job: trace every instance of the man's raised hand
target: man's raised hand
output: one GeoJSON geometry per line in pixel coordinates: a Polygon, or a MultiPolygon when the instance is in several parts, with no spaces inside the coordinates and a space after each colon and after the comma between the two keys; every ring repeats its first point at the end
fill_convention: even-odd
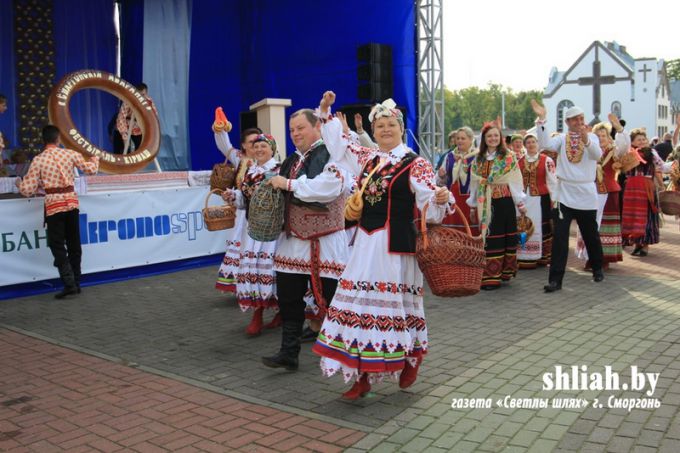
{"type": "Polygon", "coordinates": [[[546,108],[535,100],[533,98],[531,101],[531,106],[533,110],[540,120],[544,120],[546,116],[546,108]]]}

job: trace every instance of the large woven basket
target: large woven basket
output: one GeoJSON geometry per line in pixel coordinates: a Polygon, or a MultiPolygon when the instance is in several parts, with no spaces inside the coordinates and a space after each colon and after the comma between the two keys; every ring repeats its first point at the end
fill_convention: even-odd
{"type": "Polygon", "coordinates": [[[265,242],[273,241],[277,239],[282,231],[284,220],[285,199],[281,190],[275,188],[271,185],[263,182],[256,189],[250,201],[248,211],[248,235],[252,238],[258,241],[265,242]]]}
{"type": "Polygon", "coordinates": [[[467,220],[459,208],[455,211],[461,219],[465,227],[466,233],[451,227],[440,225],[426,225],[427,204],[423,209],[420,225],[420,229],[416,243],[416,256],[418,264],[434,295],[445,297],[460,297],[473,295],[480,291],[482,277],[486,262],[486,256],[481,236],[473,237],[467,220]]]}
{"type": "Polygon", "coordinates": [[[233,165],[229,164],[226,159],[225,162],[220,164],[215,164],[213,167],[210,179],[210,187],[212,191],[216,189],[223,190],[230,189],[234,187],[236,175],[236,170],[233,165]]]}
{"type": "Polygon", "coordinates": [[[221,194],[221,190],[215,189],[210,191],[206,197],[204,207],[202,210],[203,219],[207,229],[210,231],[217,231],[232,228],[234,227],[236,214],[236,208],[232,205],[208,206],[208,200],[212,194],[221,194]]]}
{"type": "Polygon", "coordinates": [[[658,195],[660,208],[663,213],[667,215],[671,215],[680,216],[680,191],[675,191],[668,190],[664,191],[660,191],[658,195]]]}

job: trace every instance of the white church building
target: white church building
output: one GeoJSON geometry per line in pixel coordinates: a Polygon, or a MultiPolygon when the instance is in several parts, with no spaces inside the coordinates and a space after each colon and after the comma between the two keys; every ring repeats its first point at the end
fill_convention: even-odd
{"type": "Polygon", "coordinates": [[[585,111],[586,122],[593,124],[607,120],[607,115],[612,111],[625,120],[627,130],[637,127],[644,127],[650,139],[655,136],[661,136],[674,128],[674,122],[671,109],[670,89],[664,60],[653,58],[634,58],[626,52],[626,48],[614,42],[601,43],[595,40],[566,71],[560,72],[554,67],[551,71],[548,86],[544,90],[543,102],[547,112],[548,128],[562,132],[565,128],[563,121],[564,110],[576,104],[585,111]]]}

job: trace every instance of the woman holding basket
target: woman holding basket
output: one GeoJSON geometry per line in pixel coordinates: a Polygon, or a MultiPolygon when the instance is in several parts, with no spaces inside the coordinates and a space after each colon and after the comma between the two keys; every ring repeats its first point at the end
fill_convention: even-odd
{"type": "MultiPolygon", "coordinates": [[[[250,336],[256,336],[260,334],[263,327],[263,313],[265,309],[279,310],[276,297],[275,274],[273,267],[273,261],[276,248],[277,240],[264,242],[252,238],[244,228],[240,240],[239,267],[235,274],[237,299],[242,312],[253,309],[253,317],[245,332],[250,336]]],[[[276,150],[276,143],[272,135],[260,134],[253,139],[253,146],[255,162],[248,169],[239,189],[231,190],[227,189],[223,194],[224,201],[233,202],[239,210],[243,211],[247,220],[252,208],[250,201],[261,183],[271,176],[278,174],[280,165],[274,157],[276,150]]],[[[278,315],[271,324],[278,324],[278,315]]]]}
{"type": "MultiPolygon", "coordinates": [[[[234,148],[230,140],[228,133],[231,128],[221,108],[217,108],[215,116],[215,121],[212,127],[216,144],[218,148],[225,157],[229,161],[236,167],[236,176],[235,187],[240,187],[246,173],[254,160],[254,139],[263,132],[257,128],[249,128],[241,133],[241,150],[234,148]]],[[[219,291],[236,293],[236,273],[238,269],[242,235],[247,228],[247,223],[244,212],[237,213],[235,226],[228,232],[231,236],[226,240],[226,252],[218,272],[218,277],[215,286],[219,291]]]]}
{"type": "Polygon", "coordinates": [[[354,381],[352,388],[343,394],[343,399],[356,400],[371,390],[371,383],[387,377],[398,378],[400,387],[405,389],[415,382],[419,365],[428,347],[427,331],[423,307],[423,275],[418,268],[415,256],[416,232],[414,226],[414,211],[428,204],[427,217],[431,223],[439,223],[453,206],[454,199],[447,188],[436,188],[434,170],[429,162],[408,150],[402,141],[404,130],[403,116],[391,99],[375,106],[369,116],[378,149],[365,148],[355,145],[342,130],[341,122],[330,115],[330,108],[335,100],[334,92],[325,92],[320,104],[321,130],[323,139],[333,159],[352,173],[358,175],[358,186],[364,188],[361,197],[362,206],[352,254],[339,281],[337,290],[312,351],[321,356],[321,368],[326,377],[341,371],[346,382],[354,381]]]}

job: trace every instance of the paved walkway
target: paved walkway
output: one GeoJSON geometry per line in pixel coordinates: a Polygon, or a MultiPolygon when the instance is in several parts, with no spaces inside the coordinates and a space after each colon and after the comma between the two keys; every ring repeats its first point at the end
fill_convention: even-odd
{"type": "Polygon", "coordinates": [[[57,451],[127,450],[150,451],[272,451],[336,451],[541,451],[680,451],[680,245],[680,231],[674,219],[662,231],[663,244],[652,247],[648,258],[629,257],[609,270],[604,284],[595,284],[573,259],[561,292],[546,296],[542,291],[546,270],[524,271],[507,288],[462,299],[445,299],[427,295],[426,302],[431,348],[417,383],[405,392],[390,384],[377,385],[370,397],[350,404],[337,398],[346,387],[340,378],[321,378],[317,359],[305,346],[297,374],[261,367],[258,357],[277,351],[281,331],[268,331],[253,340],[242,334],[249,317],[240,313],[233,300],[213,291],[214,267],[87,288],[80,297],[58,302],[49,295],[0,302],[0,450],[57,451]],[[597,373],[609,364],[627,382],[631,364],[644,372],[661,373],[653,398],[660,400],[660,408],[627,410],[603,407],[511,409],[495,404],[501,398],[585,398],[606,403],[608,396],[643,398],[643,391],[542,391],[543,375],[558,366],[586,365],[597,373]],[[451,409],[452,399],[491,398],[491,409],[451,409]]]}

